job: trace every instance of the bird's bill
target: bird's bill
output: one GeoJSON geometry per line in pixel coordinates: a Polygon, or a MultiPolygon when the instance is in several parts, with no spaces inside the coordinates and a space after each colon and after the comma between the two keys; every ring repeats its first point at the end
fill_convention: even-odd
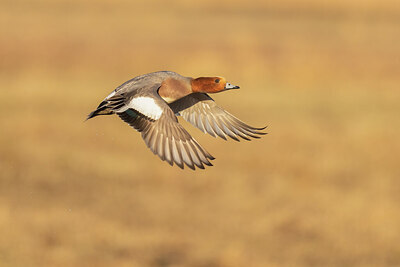
{"type": "Polygon", "coordinates": [[[226,83],[225,88],[225,90],[235,89],[239,89],[240,87],[235,85],[229,84],[231,83],[226,83]]]}

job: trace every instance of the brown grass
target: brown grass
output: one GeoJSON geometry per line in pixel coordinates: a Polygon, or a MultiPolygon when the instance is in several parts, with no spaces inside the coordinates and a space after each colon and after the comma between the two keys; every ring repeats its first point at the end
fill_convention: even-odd
{"type": "Polygon", "coordinates": [[[0,266],[277,266],[400,266],[400,104],[400,8],[396,1],[275,1],[197,1],[191,5],[183,1],[156,1],[137,3],[130,1],[2,1],[0,11],[0,85],[1,89],[0,123],[0,266]],[[139,135],[115,117],[102,117],[83,123],[86,115],[115,87],[134,76],[157,70],[173,70],[188,76],[220,75],[241,86],[242,90],[214,95],[218,103],[247,122],[256,126],[269,125],[267,136],[260,140],[239,143],[215,139],[184,123],[188,129],[216,158],[214,167],[201,171],[181,170],[162,162],[146,148],[139,135]]]}

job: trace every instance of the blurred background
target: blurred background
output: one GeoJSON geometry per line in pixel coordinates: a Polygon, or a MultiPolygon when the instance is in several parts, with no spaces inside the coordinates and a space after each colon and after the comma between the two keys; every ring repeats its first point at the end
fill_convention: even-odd
{"type": "Polygon", "coordinates": [[[193,266],[197,267],[274,266],[400,266],[400,261],[400,6],[397,0],[280,1],[204,0],[193,1],[63,0],[0,0],[0,266],[193,266]],[[116,87],[130,78],[157,70],[172,70],[186,76],[225,76],[230,83],[241,85],[241,89],[213,95],[218,104],[253,126],[268,126],[268,135],[259,140],[239,142],[216,139],[183,122],[184,126],[215,158],[214,167],[195,171],[170,166],[151,153],[137,133],[115,116],[105,116],[84,122],[87,115],[116,87]]]}

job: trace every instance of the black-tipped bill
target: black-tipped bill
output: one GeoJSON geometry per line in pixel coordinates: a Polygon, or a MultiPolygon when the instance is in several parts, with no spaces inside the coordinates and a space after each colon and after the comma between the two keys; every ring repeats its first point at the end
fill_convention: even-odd
{"type": "Polygon", "coordinates": [[[226,83],[225,88],[226,90],[233,89],[238,89],[241,87],[233,85],[229,83],[226,83]]]}

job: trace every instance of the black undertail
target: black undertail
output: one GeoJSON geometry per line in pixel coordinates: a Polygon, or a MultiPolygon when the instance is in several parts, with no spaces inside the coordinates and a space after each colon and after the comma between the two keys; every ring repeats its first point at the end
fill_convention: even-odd
{"type": "Polygon", "coordinates": [[[124,97],[122,93],[121,95],[116,96],[109,99],[101,102],[95,111],[91,112],[88,116],[86,120],[87,120],[100,115],[109,115],[114,114],[114,111],[117,110],[125,105],[124,101],[124,97]]]}

